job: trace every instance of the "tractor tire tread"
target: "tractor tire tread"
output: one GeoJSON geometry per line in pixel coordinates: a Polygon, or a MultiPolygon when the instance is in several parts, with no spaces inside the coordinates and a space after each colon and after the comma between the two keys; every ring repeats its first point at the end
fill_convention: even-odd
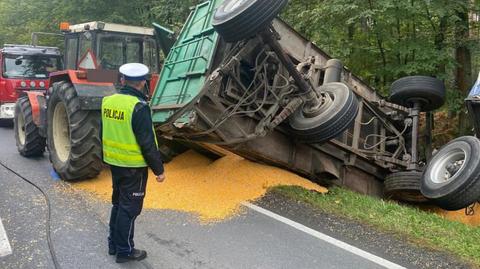
{"type": "Polygon", "coordinates": [[[25,142],[23,146],[19,141],[17,125],[17,119],[15,116],[14,123],[14,128],[15,132],[16,144],[18,150],[21,155],[25,157],[34,157],[41,156],[45,152],[46,144],[46,139],[40,135],[38,126],[34,123],[33,116],[32,108],[28,97],[25,96],[18,99],[16,105],[16,116],[19,113],[23,113],[24,116],[25,142]]]}
{"type": "MultiPolygon", "coordinates": [[[[57,102],[64,102],[66,107],[69,121],[70,139],[71,147],[69,157],[65,163],[60,162],[56,157],[54,152],[50,155],[50,159],[56,171],[63,180],[72,181],[90,178],[97,176],[103,167],[102,160],[102,147],[99,129],[101,124],[99,111],[81,110],[76,92],[71,83],[63,81],[53,85],[52,95],[49,102],[48,107],[52,109],[57,102]]],[[[54,150],[54,145],[49,131],[47,142],[50,151],[54,150]]],[[[49,115],[54,113],[50,111],[49,115]]]]}

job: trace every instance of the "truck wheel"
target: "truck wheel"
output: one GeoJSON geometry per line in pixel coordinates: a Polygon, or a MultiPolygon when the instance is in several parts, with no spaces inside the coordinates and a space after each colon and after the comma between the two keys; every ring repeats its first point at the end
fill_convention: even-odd
{"type": "Polygon", "coordinates": [[[321,86],[318,90],[324,97],[322,107],[319,112],[312,115],[306,114],[303,107],[299,108],[290,118],[289,123],[292,129],[292,135],[302,142],[311,143],[322,143],[330,140],[338,136],[350,126],[355,119],[358,112],[358,101],[353,92],[344,83],[333,82],[321,86]]]}
{"type": "Polygon", "coordinates": [[[14,129],[17,149],[22,156],[29,157],[40,156],[44,153],[46,145],[46,139],[40,135],[38,126],[33,121],[32,107],[28,98],[29,97],[22,97],[17,100],[15,107],[14,129]]]}
{"type": "Polygon", "coordinates": [[[260,31],[269,26],[273,19],[279,14],[282,9],[288,2],[288,0],[225,0],[217,9],[214,14],[212,24],[215,30],[223,37],[226,42],[234,42],[246,39],[252,37],[260,31]]]}
{"type": "Polygon", "coordinates": [[[389,198],[401,201],[418,203],[427,201],[428,199],[421,194],[420,188],[422,173],[417,171],[403,171],[390,174],[386,177],[384,184],[385,190],[384,188],[385,195],[389,198]]]}
{"type": "Polygon", "coordinates": [[[48,128],[47,129],[47,144],[50,154],[50,160],[57,173],[65,180],[76,180],[90,178],[97,176],[102,168],[102,149],[99,131],[100,123],[100,112],[81,110],[78,98],[72,84],[65,82],[59,82],[53,84],[53,89],[48,102],[47,111],[48,128]]]}
{"type": "Polygon", "coordinates": [[[442,208],[448,210],[459,210],[479,200],[480,196],[480,155],[477,153],[480,152],[480,140],[475,137],[465,136],[456,139],[450,142],[442,148],[434,155],[424,171],[421,184],[421,191],[423,195],[430,199],[436,204],[442,208]]]}
{"type": "Polygon", "coordinates": [[[394,82],[391,86],[390,101],[396,104],[410,108],[412,108],[415,102],[420,102],[422,106],[421,111],[425,112],[432,111],[441,107],[445,102],[445,96],[446,92],[444,83],[436,78],[423,76],[408,76],[400,79],[394,82]]]}

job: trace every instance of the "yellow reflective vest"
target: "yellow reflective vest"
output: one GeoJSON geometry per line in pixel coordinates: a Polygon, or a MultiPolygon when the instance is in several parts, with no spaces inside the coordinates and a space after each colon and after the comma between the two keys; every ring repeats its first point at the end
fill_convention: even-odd
{"type": "Polygon", "coordinates": [[[101,111],[102,115],[102,133],[103,155],[104,161],[108,164],[123,167],[133,167],[131,168],[147,167],[147,164],[142,154],[141,149],[137,142],[132,126],[132,116],[136,105],[141,101],[136,97],[124,94],[114,94],[114,95],[103,98],[101,111]]]}

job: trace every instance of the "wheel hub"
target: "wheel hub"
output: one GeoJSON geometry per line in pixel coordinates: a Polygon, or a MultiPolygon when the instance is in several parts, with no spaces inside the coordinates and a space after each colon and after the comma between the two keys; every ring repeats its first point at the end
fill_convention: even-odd
{"type": "Polygon", "coordinates": [[[17,129],[19,141],[22,146],[25,145],[26,136],[25,131],[25,121],[24,117],[23,112],[20,112],[17,118],[17,129]]]}
{"type": "Polygon", "coordinates": [[[312,118],[317,116],[325,112],[333,103],[334,99],[333,100],[334,97],[327,93],[323,92],[322,92],[319,97],[320,101],[319,103],[318,101],[316,106],[309,106],[308,104],[304,106],[303,113],[307,118],[312,118]]]}
{"type": "Polygon", "coordinates": [[[453,163],[451,163],[446,166],[446,170],[445,179],[447,180],[452,177],[460,170],[464,163],[464,160],[460,160],[462,161],[457,161],[453,163]]]}
{"type": "Polygon", "coordinates": [[[414,105],[414,104],[418,103],[420,109],[429,105],[430,103],[430,101],[424,98],[418,97],[414,97],[416,98],[410,98],[405,102],[408,103],[412,108],[414,105]]]}
{"type": "Polygon", "coordinates": [[[432,176],[431,178],[434,183],[438,184],[442,184],[453,181],[460,170],[462,170],[465,166],[467,153],[461,149],[457,149],[449,154],[442,157],[436,164],[432,169],[432,176]]]}
{"type": "Polygon", "coordinates": [[[71,147],[70,140],[70,134],[68,117],[65,105],[62,101],[55,106],[53,118],[53,140],[56,153],[60,161],[65,162],[67,161],[70,154],[71,147]]]}

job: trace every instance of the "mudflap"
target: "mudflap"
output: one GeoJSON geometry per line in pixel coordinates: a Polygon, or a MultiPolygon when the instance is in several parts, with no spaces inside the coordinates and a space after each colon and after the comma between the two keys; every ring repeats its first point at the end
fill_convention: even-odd
{"type": "Polygon", "coordinates": [[[46,98],[44,93],[42,92],[37,92],[31,91],[33,92],[26,92],[26,94],[28,98],[32,108],[32,111],[33,121],[38,128],[39,128],[39,132],[42,137],[46,137],[46,128],[47,124],[46,115],[46,98]]]}
{"type": "Polygon", "coordinates": [[[112,85],[101,85],[89,84],[73,83],[74,88],[76,92],[80,102],[80,106],[82,110],[101,110],[101,106],[103,98],[104,97],[112,95],[116,93],[116,88],[112,85]]]}
{"type": "Polygon", "coordinates": [[[118,71],[107,70],[89,69],[87,70],[65,70],[54,73],[50,78],[50,86],[57,82],[66,81],[72,84],[79,99],[79,103],[81,110],[100,110],[103,97],[111,95],[117,92],[115,85],[118,81],[118,71]]]}

